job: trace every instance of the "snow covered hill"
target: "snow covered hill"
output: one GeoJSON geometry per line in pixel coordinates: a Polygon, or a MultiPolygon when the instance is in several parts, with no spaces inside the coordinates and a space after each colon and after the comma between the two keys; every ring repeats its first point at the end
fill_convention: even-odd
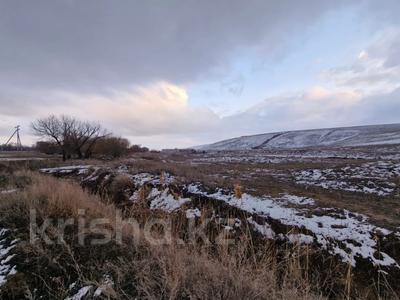
{"type": "Polygon", "coordinates": [[[246,136],[230,139],[207,145],[200,146],[195,149],[201,150],[237,150],[260,149],[285,149],[326,146],[341,147],[362,146],[369,145],[400,144],[400,124],[391,124],[389,125],[378,125],[364,126],[309,130],[291,131],[246,136]]]}

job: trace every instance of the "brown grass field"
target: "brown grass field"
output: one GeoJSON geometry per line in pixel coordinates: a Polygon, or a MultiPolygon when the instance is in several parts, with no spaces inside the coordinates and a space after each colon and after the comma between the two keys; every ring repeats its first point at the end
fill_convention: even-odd
{"type": "MultiPolygon", "coordinates": [[[[275,152],[235,153],[194,153],[184,152],[139,154],[111,162],[93,160],[61,162],[57,159],[25,161],[5,161],[0,164],[0,199],[0,227],[10,231],[0,244],[12,245],[12,240],[17,240],[9,263],[16,267],[16,273],[6,276],[6,283],[0,287],[1,299],[41,298],[60,299],[75,295],[87,287],[86,299],[91,299],[100,290],[100,299],[290,299],[398,299],[400,289],[397,269],[374,267],[368,263],[357,260],[356,268],[314,245],[266,239],[246,221],[250,217],[262,224],[267,221],[261,217],[220,202],[188,193],[185,187],[195,183],[212,193],[216,188],[231,191],[234,198],[240,199],[247,195],[277,197],[283,194],[295,195],[314,199],[316,204],[307,206],[290,202],[284,207],[296,209],[310,216],[319,215],[325,208],[339,215],[344,210],[365,215],[372,226],[378,226],[395,232],[400,231],[399,176],[384,177],[395,172],[398,161],[391,156],[397,153],[398,147],[386,147],[382,149],[366,149],[334,150],[338,157],[325,157],[304,151],[279,153],[275,152]],[[153,208],[152,192],[165,187],[176,201],[190,196],[192,203],[181,206],[192,210],[199,207],[202,216],[196,219],[196,226],[208,218],[212,219],[205,232],[211,240],[211,245],[199,240],[188,242],[188,228],[190,221],[181,207],[171,212],[153,208]],[[85,222],[100,219],[112,220],[100,228],[109,230],[113,236],[121,235],[121,239],[98,245],[86,243],[82,246],[78,242],[82,233],[77,221],[65,228],[54,220],[80,220],[80,210],[85,210],[85,222]],[[326,170],[332,170],[328,175],[344,182],[341,186],[325,187],[297,182],[296,173],[303,170],[326,170]],[[154,219],[171,222],[171,243],[155,245],[146,240],[146,225],[154,219]],[[35,209],[38,224],[42,224],[47,217],[54,221],[46,228],[47,235],[54,243],[49,245],[42,240],[30,241],[30,209],[35,209]],[[233,234],[233,244],[221,245],[215,242],[233,224],[223,224],[216,221],[219,217],[240,219],[241,224],[233,234]],[[86,172],[54,170],[53,176],[39,174],[39,168],[88,164],[86,172]],[[389,182],[394,189],[387,195],[346,190],[346,184],[353,188],[375,187],[377,191],[389,182]],[[144,183],[139,186],[132,176],[145,173],[156,175],[157,183],[144,183]],[[134,218],[140,225],[133,229],[127,221],[134,218]],[[116,213],[122,213],[122,227],[115,220],[116,213]],[[374,164],[383,161],[390,162],[377,170],[374,164]],[[365,181],[363,177],[373,171],[375,175],[365,181]],[[363,154],[365,158],[354,158],[354,153],[363,154]],[[374,169],[367,166],[371,162],[374,169]]],[[[305,228],[287,226],[275,219],[267,218],[273,230],[284,236],[295,234],[310,234],[305,228]]],[[[390,243],[383,237],[376,237],[380,247],[396,259],[400,258],[398,241],[390,234],[390,243]]],[[[104,231],[85,228],[85,241],[103,237],[104,231]]],[[[149,229],[153,237],[165,236],[165,229],[156,224],[149,229]]],[[[332,177],[325,179],[334,184],[332,177]]]]}

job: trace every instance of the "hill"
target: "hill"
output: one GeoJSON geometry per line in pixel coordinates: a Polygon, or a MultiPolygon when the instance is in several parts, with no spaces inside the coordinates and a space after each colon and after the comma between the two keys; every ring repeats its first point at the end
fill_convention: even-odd
{"type": "Polygon", "coordinates": [[[287,149],[302,148],[330,146],[335,147],[348,147],[373,145],[400,144],[400,124],[389,124],[387,125],[377,125],[348,127],[291,131],[287,131],[246,136],[239,137],[221,141],[215,143],[197,147],[197,149],[204,150],[239,150],[262,149],[287,149]]]}

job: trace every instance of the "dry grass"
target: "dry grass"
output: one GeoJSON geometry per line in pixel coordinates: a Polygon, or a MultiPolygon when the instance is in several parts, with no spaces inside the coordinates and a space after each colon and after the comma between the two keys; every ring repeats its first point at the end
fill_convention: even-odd
{"type": "MultiPolygon", "coordinates": [[[[372,194],[363,194],[337,190],[327,190],[320,187],[297,185],[290,176],[291,172],[295,170],[339,168],[347,166],[359,166],[366,161],[360,160],[333,158],[309,160],[285,161],[271,164],[267,163],[231,162],[207,162],[200,164],[193,164],[193,159],[202,158],[201,154],[177,154],[155,153],[146,153],[134,156],[130,159],[122,159],[112,163],[116,166],[123,164],[128,165],[134,173],[139,172],[147,172],[155,174],[161,174],[165,172],[181,177],[188,182],[200,182],[204,185],[211,188],[220,187],[232,188],[240,180],[243,192],[250,191],[256,195],[264,195],[277,196],[282,193],[288,193],[315,198],[319,207],[332,207],[349,210],[367,215],[375,225],[391,228],[400,227],[400,210],[398,206],[399,195],[384,197],[372,194]],[[267,173],[284,173],[290,175],[286,180],[277,178],[267,173]],[[269,171],[254,175],[254,169],[269,171]]],[[[397,178],[394,183],[398,184],[400,179],[397,178]]]]}
{"type": "MultiPolygon", "coordinates": [[[[136,297],[142,299],[286,299],[322,299],[317,283],[308,278],[306,253],[301,248],[288,250],[283,259],[278,260],[273,248],[254,248],[250,235],[243,235],[241,243],[233,247],[210,248],[197,245],[180,245],[176,243],[160,247],[151,246],[142,240],[135,238],[130,230],[123,230],[123,244],[111,242],[106,245],[95,246],[87,245],[83,247],[76,244],[77,236],[73,226],[65,235],[63,244],[47,245],[40,241],[36,243],[21,242],[19,249],[18,275],[10,281],[0,296],[18,299],[24,295],[37,296],[39,292],[46,298],[64,298],[69,292],[68,287],[73,281],[81,285],[100,285],[104,274],[110,275],[114,281],[114,286],[109,288],[108,295],[119,299],[131,299],[136,297]]],[[[28,172],[24,175],[32,179],[32,184],[20,193],[2,197],[0,205],[1,216],[0,225],[15,229],[24,241],[28,241],[29,209],[34,208],[38,211],[38,218],[80,218],[79,210],[84,209],[87,218],[115,218],[116,209],[114,205],[106,203],[96,196],[86,193],[76,184],[28,172]]],[[[49,237],[56,237],[58,227],[54,225],[48,228],[49,237]]],[[[145,198],[145,190],[141,197],[145,198]]],[[[115,224],[109,224],[113,229],[115,224]]]]}
{"type": "Polygon", "coordinates": [[[236,198],[241,199],[242,197],[242,187],[240,183],[235,183],[234,186],[234,193],[236,198]]]}
{"type": "MultiPolygon", "coordinates": [[[[395,293],[389,293],[390,287],[378,282],[376,286],[360,286],[360,282],[355,282],[352,269],[329,265],[327,270],[323,270],[323,262],[317,262],[318,268],[314,268],[309,249],[296,245],[278,253],[276,248],[267,243],[255,242],[251,234],[244,232],[235,245],[228,247],[207,246],[199,244],[181,244],[176,241],[169,245],[151,246],[143,238],[142,229],[136,230],[129,226],[124,226],[122,232],[123,244],[113,241],[105,245],[95,246],[85,244],[84,247],[77,245],[78,234],[75,227],[69,228],[65,235],[65,243],[50,246],[40,242],[34,244],[22,243],[19,249],[19,274],[7,285],[6,294],[0,293],[0,297],[19,299],[22,294],[33,294],[36,287],[45,298],[64,298],[72,293],[67,288],[73,282],[77,282],[79,286],[89,285],[98,286],[102,284],[102,276],[106,274],[112,277],[115,284],[109,290],[109,297],[120,299],[138,298],[143,299],[178,299],[182,298],[199,299],[287,299],[295,297],[302,299],[318,299],[323,298],[322,294],[339,299],[373,299],[382,294],[382,299],[397,299],[395,293]],[[327,278],[323,271],[331,274],[327,278]]],[[[114,220],[117,210],[115,205],[97,196],[86,193],[78,184],[29,172],[14,172],[13,176],[30,179],[25,182],[20,193],[0,196],[0,226],[16,229],[21,240],[29,241],[29,208],[36,208],[40,221],[47,217],[68,219],[80,217],[79,210],[85,210],[85,215],[88,219],[103,218],[114,220]]],[[[153,218],[172,218],[168,214],[151,210],[146,203],[149,190],[144,186],[138,191],[136,204],[122,214],[126,217],[133,217],[142,224],[153,218]]],[[[132,183],[124,174],[114,178],[115,191],[122,190],[132,183]]],[[[179,233],[184,231],[185,215],[173,215],[175,222],[174,232],[179,233]]],[[[55,225],[48,228],[49,235],[55,239],[58,235],[59,227],[55,225]]],[[[234,187],[236,195],[239,199],[243,188],[237,181],[234,187]]],[[[115,232],[117,225],[111,222],[107,225],[115,232]]],[[[202,217],[208,214],[202,211],[202,217]]]]}

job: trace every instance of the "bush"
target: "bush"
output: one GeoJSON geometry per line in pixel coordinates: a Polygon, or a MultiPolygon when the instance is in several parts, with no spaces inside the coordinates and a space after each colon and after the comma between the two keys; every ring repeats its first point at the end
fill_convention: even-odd
{"type": "Polygon", "coordinates": [[[61,153],[60,148],[56,143],[44,141],[38,141],[36,144],[36,150],[42,153],[49,154],[49,155],[54,154],[59,154],[61,153]]]}
{"type": "Polygon", "coordinates": [[[115,158],[120,157],[127,154],[129,149],[130,144],[128,140],[124,138],[116,137],[108,137],[98,140],[96,143],[93,150],[93,155],[99,157],[108,157],[115,158]]]}
{"type": "Polygon", "coordinates": [[[150,150],[146,147],[142,147],[139,145],[133,145],[129,148],[129,152],[132,153],[142,153],[147,152],[150,150]]]}

